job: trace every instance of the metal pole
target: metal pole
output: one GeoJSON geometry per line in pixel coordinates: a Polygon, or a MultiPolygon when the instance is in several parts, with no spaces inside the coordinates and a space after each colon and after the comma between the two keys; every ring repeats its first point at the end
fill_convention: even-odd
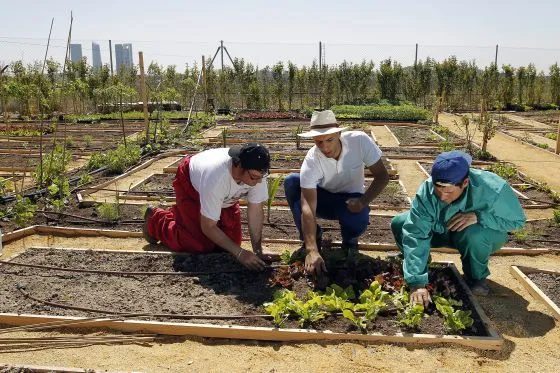
{"type": "Polygon", "coordinates": [[[224,67],[224,51],[223,40],[220,41],[221,58],[221,69],[223,73],[224,67]]]}
{"type": "Polygon", "coordinates": [[[495,61],[494,63],[497,68],[498,51],[498,47],[499,48],[498,44],[496,44],[495,55],[495,61]]]}
{"type": "Polygon", "coordinates": [[[321,69],[322,65],[322,44],[320,40],[319,45],[319,69],[321,69]]]}
{"type": "Polygon", "coordinates": [[[113,76],[114,75],[113,70],[113,64],[112,47],[112,43],[110,39],[109,41],[109,46],[110,56],[110,60],[111,76],[113,76]]]}
{"type": "Polygon", "coordinates": [[[557,135],[556,150],[556,154],[560,154],[560,123],[559,121],[557,135]]]}
{"type": "Polygon", "coordinates": [[[414,67],[415,69],[417,65],[418,49],[418,43],[416,43],[415,46],[415,54],[414,67]]]}
{"type": "Polygon", "coordinates": [[[150,142],[149,141],[149,130],[148,109],[147,94],[145,78],[143,52],[139,50],[139,57],[140,79],[140,85],[143,104],[144,122],[146,130],[146,143],[150,142]]]}

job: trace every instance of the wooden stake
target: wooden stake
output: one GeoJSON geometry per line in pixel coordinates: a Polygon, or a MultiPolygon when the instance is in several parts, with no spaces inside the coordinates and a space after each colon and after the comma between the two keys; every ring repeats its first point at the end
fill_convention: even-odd
{"type": "Polygon", "coordinates": [[[560,121],[559,121],[557,133],[556,151],[556,154],[560,154],[560,121]]]}
{"type": "Polygon", "coordinates": [[[139,56],[140,78],[140,85],[143,104],[144,119],[144,123],[146,131],[146,142],[148,142],[149,134],[148,106],[147,99],[147,93],[145,79],[144,65],[143,52],[139,50],[139,56]]]}

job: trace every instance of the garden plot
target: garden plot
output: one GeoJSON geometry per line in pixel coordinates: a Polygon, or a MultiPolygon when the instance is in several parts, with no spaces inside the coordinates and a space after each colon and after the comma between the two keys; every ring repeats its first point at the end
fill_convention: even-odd
{"type": "Polygon", "coordinates": [[[191,334],[204,336],[270,340],[349,339],[394,342],[433,343],[455,343],[486,349],[499,349],[503,341],[490,326],[487,318],[471,295],[452,263],[434,263],[430,269],[431,290],[442,297],[436,299],[437,306],[424,310],[408,306],[399,264],[359,255],[350,262],[340,257],[340,250],[332,249],[323,253],[330,273],[323,286],[336,284],[341,287],[328,289],[325,297],[319,293],[324,287],[318,288],[301,272],[301,264],[274,267],[261,273],[248,272],[228,254],[190,255],[176,255],[148,253],[98,252],[88,250],[46,249],[34,248],[14,258],[10,262],[52,267],[40,269],[0,263],[5,280],[0,286],[0,320],[4,323],[28,323],[39,320],[94,317],[105,314],[130,313],[146,313],[142,321],[106,322],[101,325],[119,329],[142,330],[167,334],[191,334]],[[292,305],[280,311],[280,297],[292,305]],[[75,269],[105,271],[101,273],[78,273],[75,269]],[[284,289],[275,296],[275,290],[284,289]],[[183,322],[195,320],[196,324],[183,322]]]}
{"type": "Polygon", "coordinates": [[[518,279],[525,288],[537,299],[544,303],[558,321],[560,321],[560,272],[544,270],[530,267],[520,266],[511,266],[511,274],[518,279]]]}
{"type": "Polygon", "coordinates": [[[556,140],[557,134],[553,132],[532,131],[510,130],[501,130],[501,132],[514,138],[518,140],[551,152],[555,152],[556,144],[556,140]]]}
{"type": "Polygon", "coordinates": [[[556,110],[550,110],[546,111],[538,111],[522,112],[518,112],[514,114],[505,114],[506,118],[516,121],[521,121],[524,123],[535,125],[542,124],[555,128],[560,121],[560,111],[556,110]]]}
{"type": "MultiPolygon", "coordinates": [[[[437,146],[446,140],[445,138],[428,128],[407,127],[401,126],[399,127],[393,127],[389,129],[395,136],[400,146],[421,146],[425,145],[430,146],[437,146]]],[[[447,141],[459,142],[460,138],[456,135],[449,133],[447,141]]]]}
{"type": "MultiPolygon", "coordinates": [[[[300,238],[290,210],[270,209],[270,219],[265,219],[265,223],[263,229],[263,237],[267,240],[293,240],[299,242],[300,238]]],[[[369,224],[364,234],[360,236],[360,244],[378,243],[387,244],[394,244],[394,238],[390,226],[392,217],[371,215],[369,219],[369,224]]],[[[340,226],[338,221],[332,220],[318,219],[317,222],[323,230],[323,240],[326,242],[341,241],[340,226]]],[[[246,209],[241,209],[242,221],[243,237],[250,238],[247,224],[246,209]]]]}

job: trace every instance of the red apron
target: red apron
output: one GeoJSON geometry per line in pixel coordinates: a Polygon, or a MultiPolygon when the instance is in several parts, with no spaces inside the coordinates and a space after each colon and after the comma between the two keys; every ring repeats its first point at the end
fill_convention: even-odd
{"type": "MultiPolygon", "coordinates": [[[[173,183],[176,199],[176,204],[167,210],[156,208],[149,220],[148,231],[149,235],[174,251],[194,253],[205,253],[221,251],[201,230],[200,195],[192,185],[189,172],[190,156],[186,156],[179,166],[173,183]]],[[[221,211],[220,219],[216,225],[236,244],[240,245],[242,240],[241,221],[239,202],[221,211]]]]}

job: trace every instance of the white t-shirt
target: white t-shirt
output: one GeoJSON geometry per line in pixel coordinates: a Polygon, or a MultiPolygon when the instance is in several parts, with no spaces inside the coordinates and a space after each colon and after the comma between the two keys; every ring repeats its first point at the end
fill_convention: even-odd
{"type": "Polygon", "coordinates": [[[241,198],[247,196],[249,203],[262,203],[268,199],[268,192],[267,183],[265,178],[253,187],[245,184],[238,184],[233,178],[231,174],[232,160],[228,153],[229,148],[218,148],[204,151],[192,156],[189,165],[190,179],[193,186],[200,196],[201,210],[201,214],[206,217],[215,221],[219,220],[222,208],[226,208],[231,206],[241,198]]]}
{"type": "Polygon", "coordinates": [[[380,160],[382,152],[370,136],[363,132],[359,131],[348,131],[342,133],[340,138],[342,145],[342,150],[338,160],[331,158],[327,158],[315,145],[309,150],[303,162],[300,172],[300,184],[302,188],[314,189],[318,186],[332,193],[364,193],[364,166],[368,168],[380,160]]]}

